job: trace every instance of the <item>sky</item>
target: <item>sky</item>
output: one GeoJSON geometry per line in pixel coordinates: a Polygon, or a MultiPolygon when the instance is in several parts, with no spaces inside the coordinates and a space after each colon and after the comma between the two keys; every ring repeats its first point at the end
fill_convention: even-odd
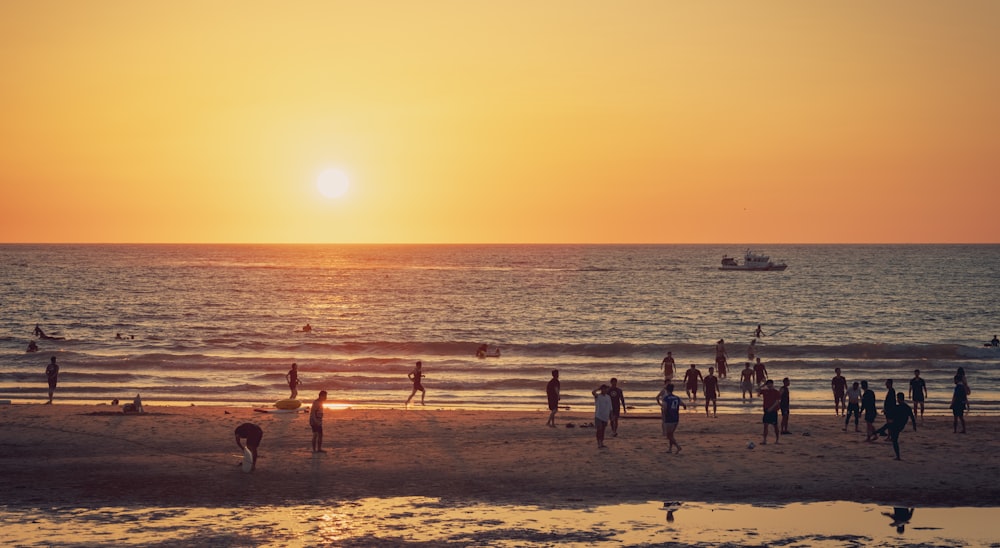
{"type": "Polygon", "coordinates": [[[219,243],[1000,243],[1000,1],[623,1],[221,1],[4,0],[0,10],[0,242],[219,243]],[[345,195],[329,198],[317,186],[322,172],[337,169],[350,181],[345,195]]]}

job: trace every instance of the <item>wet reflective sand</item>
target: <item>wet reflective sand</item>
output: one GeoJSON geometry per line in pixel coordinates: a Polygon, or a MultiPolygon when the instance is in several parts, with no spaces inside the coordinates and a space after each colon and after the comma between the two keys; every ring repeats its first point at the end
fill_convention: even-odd
{"type": "Polygon", "coordinates": [[[304,504],[293,506],[247,506],[231,508],[53,508],[0,510],[0,535],[8,546],[412,546],[586,546],[601,542],[621,546],[811,546],[815,547],[866,546],[990,546],[1000,542],[1000,508],[900,508],[845,502],[774,505],[725,504],[686,502],[668,506],[659,501],[588,506],[570,501],[562,506],[498,505],[404,497],[304,504]]]}

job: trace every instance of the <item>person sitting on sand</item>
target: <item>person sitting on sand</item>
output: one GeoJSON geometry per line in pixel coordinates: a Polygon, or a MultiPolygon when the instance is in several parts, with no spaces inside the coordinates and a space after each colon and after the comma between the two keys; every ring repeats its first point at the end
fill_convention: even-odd
{"type": "Polygon", "coordinates": [[[241,451],[244,451],[244,446],[240,439],[246,439],[246,449],[250,450],[252,458],[251,472],[255,470],[258,454],[258,450],[263,434],[262,429],[257,425],[250,423],[243,423],[235,429],[235,440],[241,451]]]}
{"type": "Polygon", "coordinates": [[[323,435],[323,426],[324,404],[327,398],[327,391],[320,391],[317,398],[312,404],[310,411],[309,424],[313,433],[312,440],[312,451],[315,453],[325,453],[326,451],[322,449],[323,435]]]}
{"type": "Polygon", "coordinates": [[[421,393],[421,405],[425,405],[424,400],[426,392],[422,384],[421,380],[424,376],[422,372],[422,361],[417,361],[413,370],[408,374],[408,378],[412,381],[413,385],[412,391],[405,403],[407,407],[415,394],[419,390],[421,393]]]}
{"type": "Polygon", "coordinates": [[[897,532],[901,534],[905,532],[905,526],[911,519],[915,510],[914,508],[900,507],[894,507],[892,514],[885,512],[881,514],[892,519],[891,526],[895,527],[897,532]]]}
{"type": "Polygon", "coordinates": [[[132,413],[144,413],[143,405],[141,399],[140,394],[137,394],[135,398],[131,404],[125,404],[122,409],[122,412],[127,414],[132,413]]]}

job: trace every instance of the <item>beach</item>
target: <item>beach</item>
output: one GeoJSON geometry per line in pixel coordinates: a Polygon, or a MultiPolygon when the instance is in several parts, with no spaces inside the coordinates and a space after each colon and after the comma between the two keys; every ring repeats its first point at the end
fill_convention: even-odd
{"type": "Polygon", "coordinates": [[[657,418],[623,418],[617,437],[607,439],[608,449],[597,450],[594,429],[580,426],[594,421],[590,412],[560,412],[555,429],[544,426],[547,413],[436,410],[432,407],[384,410],[328,409],[325,422],[325,454],[312,454],[306,414],[259,413],[244,407],[148,407],[143,415],[123,415],[107,405],[73,406],[55,404],[0,407],[0,462],[6,472],[0,479],[5,504],[18,506],[72,504],[103,505],[229,505],[247,502],[276,504],[323,498],[337,499],[411,496],[526,503],[664,499],[781,503],[836,500],[922,506],[1000,506],[1000,464],[994,458],[1000,448],[996,435],[1000,418],[969,416],[967,434],[952,434],[951,418],[929,415],[915,433],[909,427],[901,436],[902,461],[894,461],[889,442],[864,443],[864,435],[841,431],[844,420],[834,416],[791,416],[790,431],[778,444],[761,445],[760,417],[739,415],[705,418],[703,410],[682,412],[677,438],[684,451],[668,455],[657,418]],[[233,429],[244,421],[259,424],[264,433],[256,472],[242,474],[233,429]]]}

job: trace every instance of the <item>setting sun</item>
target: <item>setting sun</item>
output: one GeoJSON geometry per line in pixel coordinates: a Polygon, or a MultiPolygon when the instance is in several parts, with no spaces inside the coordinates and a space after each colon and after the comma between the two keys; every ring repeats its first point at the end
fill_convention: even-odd
{"type": "Polygon", "coordinates": [[[350,181],[346,174],[342,171],[338,169],[327,169],[320,174],[316,184],[319,191],[324,197],[332,199],[341,197],[347,192],[350,186],[350,181]]]}

